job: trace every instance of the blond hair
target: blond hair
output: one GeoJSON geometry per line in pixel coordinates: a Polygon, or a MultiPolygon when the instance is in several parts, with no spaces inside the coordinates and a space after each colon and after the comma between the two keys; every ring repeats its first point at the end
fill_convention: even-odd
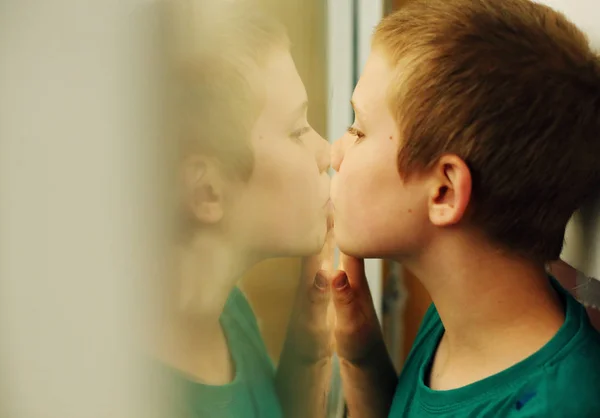
{"type": "Polygon", "coordinates": [[[170,110],[172,132],[178,143],[180,156],[185,156],[195,152],[210,155],[219,160],[230,172],[247,179],[250,175],[253,165],[253,154],[249,140],[249,135],[262,107],[260,84],[268,81],[258,77],[268,55],[277,47],[288,48],[288,41],[284,28],[261,10],[253,1],[170,0],[168,9],[169,25],[169,42],[168,47],[170,110]]]}

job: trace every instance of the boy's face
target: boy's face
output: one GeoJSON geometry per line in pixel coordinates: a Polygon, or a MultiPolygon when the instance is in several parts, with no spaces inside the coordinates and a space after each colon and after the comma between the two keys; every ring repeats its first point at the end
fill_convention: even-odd
{"type": "Polygon", "coordinates": [[[336,242],[343,253],[358,257],[387,257],[409,254],[418,249],[428,230],[427,203],[428,199],[425,179],[415,176],[405,183],[399,175],[397,164],[398,149],[401,139],[396,122],[389,109],[388,102],[388,90],[393,80],[393,73],[383,52],[374,50],[367,61],[366,66],[353,94],[353,104],[355,111],[355,122],[345,135],[333,145],[332,164],[337,173],[332,180],[331,198],[334,208],[336,242]]]}
{"type": "Polygon", "coordinates": [[[264,74],[259,80],[264,107],[254,126],[251,136],[251,144],[254,151],[254,169],[250,179],[238,185],[237,195],[229,216],[234,222],[235,234],[261,256],[301,256],[317,252],[323,245],[326,233],[326,218],[330,179],[327,172],[330,160],[329,144],[312,129],[307,120],[307,97],[305,89],[289,52],[277,49],[272,53],[267,61],[264,74]]]}

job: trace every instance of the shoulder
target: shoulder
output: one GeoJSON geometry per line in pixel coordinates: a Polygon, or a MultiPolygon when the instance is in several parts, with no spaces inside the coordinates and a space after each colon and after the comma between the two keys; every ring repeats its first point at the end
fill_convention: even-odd
{"type": "Polygon", "coordinates": [[[584,322],[577,338],[573,340],[573,345],[566,355],[554,363],[549,365],[545,368],[546,388],[549,411],[560,411],[561,416],[600,417],[600,334],[588,324],[584,322]]]}
{"type": "Polygon", "coordinates": [[[233,349],[246,350],[251,349],[247,353],[249,356],[250,351],[269,363],[269,367],[272,367],[271,361],[259,327],[257,319],[250,303],[242,291],[236,286],[230,294],[221,317],[221,322],[229,337],[233,337],[238,344],[242,342],[242,346],[231,347],[233,349]]]}
{"type": "Polygon", "coordinates": [[[593,366],[572,368],[556,375],[549,376],[546,398],[548,405],[547,410],[548,414],[553,413],[558,413],[558,416],[569,416],[587,418],[600,417],[600,369],[597,363],[593,366]]]}
{"type": "Polygon", "coordinates": [[[441,319],[437,310],[433,302],[429,307],[424,316],[419,328],[415,341],[414,345],[422,344],[424,340],[428,340],[430,336],[436,335],[443,330],[443,325],[441,319]]]}
{"type": "Polygon", "coordinates": [[[227,300],[222,316],[222,320],[225,322],[233,322],[238,326],[253,334],[260,334],[257,319],[250,303],[240,288],[239,289],[236,285],[231,292],[227,300]]]}
{"type": "Polygon", "coordinates": [[[239,287],[235,286],[230,293],[227,300],[224,311],[225,314],[238,313],[243,314],[250,315],[254,318],[254,313],[248,300],[242,291],[239,287]]]}
{"type": "Polygon", "coordinates": [[[434,304],[431,304],[425,314],[422,320],[418,331],[409,354],[405,363],[404,372],[411,367],[415,367],[423,361],[429,361],[430,356],[433,355],[444,329],[440,317],[434,304]]]}

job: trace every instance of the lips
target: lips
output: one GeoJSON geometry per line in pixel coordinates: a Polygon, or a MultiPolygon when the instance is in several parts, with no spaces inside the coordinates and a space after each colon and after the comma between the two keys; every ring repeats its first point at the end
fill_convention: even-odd
{"type": "Polygon", "coordinates": [[[332,201],[328,198],[323,207],[325,210],[327,224],[327,228],[329,232],[333,227],[334,223],[334,209],[332,201]]]}
{"type": "Polygon", "coordinates": [[[333,210],[329,210],[328,209],[326,218],[327,226],[327,230],[330,231],[333,229],[334,225],[334,217],[333,210]]]}

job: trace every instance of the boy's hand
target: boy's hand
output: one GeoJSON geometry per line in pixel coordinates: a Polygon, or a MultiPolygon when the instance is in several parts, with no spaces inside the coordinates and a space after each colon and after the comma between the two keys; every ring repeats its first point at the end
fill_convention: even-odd
{"type": "Polygon", "coordinates": [[[335,309],[336,321],[334,330],[336,347],[340,360],[342,384],[349,415],[359,417],[383,417],[388,416],[392,403],[398,379],[385,344],[364,271],[364,261],[343,255],[340,261],[342,271],[337,271],[332,279],[332,297],[335,309]]]}
{"type": "Polygon", "coordinates": [[[357,365],[368,363],[372,355],[380,355],[381,349],[385,350],[385,345],[381,328],[377,318],[374,305],[366,277],[363,260],[341,254],[340,265],[340,270],[334,273],[331,278],[332,284],[332,296],[336,318],[334,333],[337,353],[340,359],[357,365]]]}

